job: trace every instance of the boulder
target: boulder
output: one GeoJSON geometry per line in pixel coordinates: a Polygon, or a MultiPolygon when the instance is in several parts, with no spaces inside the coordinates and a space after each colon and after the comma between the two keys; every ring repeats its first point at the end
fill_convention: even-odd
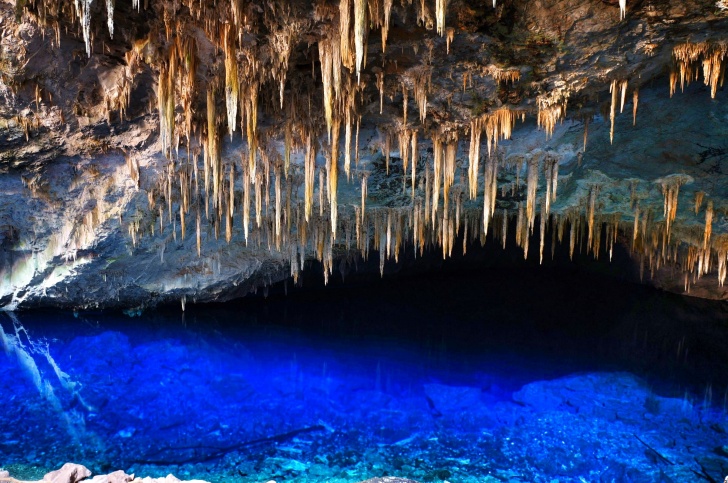
{"type": "Polygon", "coordinates": [[[45,475],[42,481],[52,483],[76,483],[91,476],[92,473],[85,466],[72,463],[65,463],[61,469],[53,471],[45,475]]]}

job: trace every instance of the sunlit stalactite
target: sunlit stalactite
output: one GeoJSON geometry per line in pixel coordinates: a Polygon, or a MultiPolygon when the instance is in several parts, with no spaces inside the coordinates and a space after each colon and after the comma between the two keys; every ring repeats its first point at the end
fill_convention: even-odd
{"type": "Polygon", "coordinates": [[[381,26],[382,52],[386,52],[386,47],[388,36],[389,28],[391,20],[391,12],[393,4],[393,0],[383,0],[383,11],[384,15],[383,22],[381,26]]]}
{"type": "MultiPolygon", "coordinates": [[[[725,67],[722,62],[728,51],[728,44],[720,42],[714,44],[707,42],[692,43],[688,42],[676,45],[673,49],[673,54],[679,73],[681,91],[684,90],[684,86],[697,79],[702,69],[704,80],[704,84],[710,87],[712,99],[716,94],[718,85],[722,86],[724,77],[725,67]]],[[[670,77],[670,91],[671,97],[676,89],[678,73],[672,70],[670,77]]]]}
{"type": "Polygon", "coordinates": [[[494,154],[493,156],[489,156],[485,163],[483,207],[483,231],[485,235],[487,235],[490,222],[493,217],[495,212],[497,189],[497,178],[499,161],[498,156],[494,154]]]}
{"type": "Polygon", "coordinates": [[[623,113],[625,101],[626,99],[626,94],[628,85],[628,81],[623,79],[620,83],[620,113],[623,113]]]}
{"type": "Polygon", "coordinates": [[[318,178],[319,180],[319,217],[323,219],[324,213],[324,207],[325,205],[324,200],[324,196],[326,188],[327,183],[325,178],[326,174],[324,169],[320,169],[318,178]]]}
{"type": "Polygon", "coordinates": [[[224,30],[223,46],[225,61],[225,91],[228,132],[231,138],[236,128],[239,99],[239,81],[236,52],[235,39],[235,32],[230,24],[224,30]]]}
{"type": "Polygon", "coordinates": [[[445,36],[445,20],[448,0],[436,0],[436,19],[437,33],[441,36],[445,36]]]}
{"type": "MultiPolygon", "coordinates": [[[[366,63],[366,39],[368,35],[367,16],[367,0],[354,0],[354,39],[356,63],[355,61],[357,80],[359,84],[361,80],[361,72],[366,63]]],[[[342,48],[342,59],[344,54],[342,48]]]]}
{"type": "Polygon", "coordinates": [[[472,200],[477,197],[478,177],[479,171],[480,146],[482,130],[483,119],[482,117],[471,120],[470,129],[469,165],[468,168],[469,190],[469,198],[472,200]]]}
{"type": "Polygon", "coordinates": [[[712,231],[713,214],[713,202],[709,201],[706,208],[705,221],[705,225],[703,241],[703,251],[709,251],[709,248],[712,231]]]}
{"type": "Polygon", "coordinates": [[[539,127],[544,129],[549,138],[553,133],[557,122],[565,116],[569,95],[569,91],[558,91],[554,91],[544,96],[539,96],[538,101],[538,106],[537,123],[539,127]]]}
{"type": "Polygon", "coordinates": [[[92,49],[91,40],[91,6],[94,0],[74,0],[75,10],[77,14],[81,27],[83,37],[86,49],[87,56],[90,57],[92,49]]]}
{"type": "Polygon", "coordinates": [[[114,18],[115,0],[106,0],[107,21],[107,25],[109,33],[111,39],[113,39],[114,33],[114,18]]]}
{"type": "Polygon", "coordinates": [[[319,57],[321,69],[323,88],[324,110],[328,136],[331,141],[331,133],[332,125],[334,96],[333,77],[333,58],[332,45],[333,41],[331,37],[327,36],[319,40],[318,45],[319,57]]]}
{"type": "Polygon", "coordinates": [[[419,110],[420,116],[420,122],[424,124],[427,112],[427,95],[429,90],[431,74],[430,68],[421,67],[413,74],[414,94],[415,100],[419,110]]]}
{"type": "Polygon", "coordinates": [[[409,154],[411,139],[410,131],[404,127],[400,127],[400,128],[397,134],[398,140],[399,154],[403,164],[402,169],[402,177],[403,191],[406,186],[406,178],[410,155],[409,154]]]}
{"type": "Polygon", "coordinates": [[[458,146],[458,139],[457,132],[453,132],[444,149],[443,172],[443,189],[444,207],[443,212],[446,217],[448,216],[450,191],[454,183],[456,164],[456,157],[458,146]]]}
{"type": "Polygon", "coordinates": [[[366,173],[364,173],[361,178],[361,197],[360,220],[360,224],[363,228],[365,226],[366,212],[366,200],[368,195],[367,191],[367,187],[368,177],[366,173]]]}
{"type": "Polygon", "coordinates": [[[435,225],[439,205],[440,187],[442,178],[443,162],[444,155],[443,150],[443,140],[440,134],[436,133],[433,137],[432,141],[433,147],[433,165],[432,192],[431,221],[432,225],[435,225]]]}
{"type": "Polygon", "coordinates": [[[245,110],[246,130],[248,146],[249,161],[249,167],[248,171],[251,183],[255,182],[256,172],[256,164],[258,135],[257,128],[258,104],[258,82],[252,79],[247,86],[245,94],[245,110]]]}
{"type": "Polygon", "coordinates": [[[308,223],[310,219],[313,204],[316,158],[316,149],[315,144],[316,142],[311,132],[306,134],[306,147],[304,163],[305,189],[304,194],[305,192],[305,221],[308,223]]]}
{"type": "Polygon", "coordinates": [[[284,105],[284,93],[290,57],[295,38],[299,35],[302,27],[299,23],[287,17],[286,21],[280,23],[281,28],[272,32],[269,37],[269,44],[273,52],[272,58],[271,75],[278,83],[279,87],[280,108],[283,109],[284,105]]]}
{"type": "MultiPolygon", "coordinates": [[[[600,238],[594,236],[595,228],[595,218],[597,207],[597,200],[600,190],[600,185],[595,184],[590,187],[587,203],[587,225],[588,229],[587,248],[589,251],[593,247],[595,238],[600,238]]],[[[593,254],[598,255],[598,251],[593,254]]]]}
{"type": "Polygon", "coordinates": [[[339,0],[339,30],[340,52],[343,65],[350,71],[354,72],[355,60],[354,49],[351,42],[352,24],[352,19],[351,15],[352,11],[352,0],[339,0]]]}
{"type": "Polygon", "coordinates": [[[336,239],[338,216],[338,167],[339,149],[340,127],[341,122],[338,114],[333,121],[332,135],[330,149],[331,157],[329,162],[328,177],[328,189],[330,205],[330,213],[332,236],[332,240],[336,239]]]}
{"type": "Polygon", "coordinates": [[[627,0],[619,0],[620,16],[620,20],[624,20],[626,16],[626,8],[627,0]]]}
{"type": "Polygon", "coordinates": [[[543,166],[546,184],[546,193],[544,199],[542,214],[549,215],[551,203],[556,200],[556,193],[558,177],[558,159],[552,156],[547,156],[544,160],[543,166]]]}
{"type": "Polygon", "coordinates": [[[274,170],[275,186],[274,184],[275,194],[274,220],[275,226],[275,242],[276,250],[280,251],[282,242],[282,215],[283,217],[282,208],[282,176],[280,163],[275,163],[274,170]]]}
{"type": "Polygon", "coordinates": [[[526,237],[533,232],[536,210],[535,211],[536,195],[538,186],[539,172],[539,158],[535,156],[528,161],[527,168],[527,193],[526,214],[526,218],[528,230],[526,237]]]}
{"type": "Polygon", "coordinates": [[[674,176],[667,179],[657,180],[659,181],[664,199],[664,208],[663,213],[665,220],[665,232],[666,240],[669,241],[671,228],[676,216],[677,210],[679,190],[681,185],[686,183],[687,179],[683,176],[674,176]]]}
{"type": "Polygon", "coordinates": [[[640,89],[636,88],[633,92],[633,126],[637,125],[636,124],[636,119],[638,107],[639,95],[639,90],[640,89]]]}
{"type": "Polygon", "coordinates": [[[381,114],[383,113],[384,91],[384,72],[380,70],[376,72],[376,85],[379,91],[379,97],[380,103],[379,113],[381,114]]]}
{"type": "Polygon", "coordinates": [[[250,226],[250,203],[251,205],[250,195],[251,187],[250,183],[249,164],[243,155],[241,157],[242,171],[243,201],[243,226],[244,238],[247,246],[249,240],[250,226]]]}

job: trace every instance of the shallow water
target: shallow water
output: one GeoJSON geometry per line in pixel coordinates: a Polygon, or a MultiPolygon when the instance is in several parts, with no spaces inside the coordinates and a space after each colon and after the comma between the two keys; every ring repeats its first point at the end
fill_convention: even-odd
{"type": "Polygon", "coordinates": [[[219,306],[189,306],[184,315],[176,308],[129,317],[115,314],[28,312],[18,315],[0,314],[5,351],[0,353],[0,465],[19,478],[37,477],[69,460],[84,464],[97,473],[120,469],[142,476],[176,475],[213,481],[317,481],[354,482],[386,474],[424,481],[477,482],[520,481],[721,481],[728,473],[728,442],[725,406],[725,349],[712,350],[708,340],[719,346],[726,331],[720,305],[693,302],[632,286],[562,272],[524,269],[516,279],[496,269],[392,278],[376,283],[353,283],[219,306]]]}

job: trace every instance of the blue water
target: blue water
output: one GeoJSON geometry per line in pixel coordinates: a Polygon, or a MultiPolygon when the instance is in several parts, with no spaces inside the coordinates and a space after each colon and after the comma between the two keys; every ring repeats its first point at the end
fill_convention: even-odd
{"type": "Polygon", "coordinates": [[[586,300],[578,287],[547,304],[539,297],[526,299],[512,292],[544,285],[540,278],[495,284],[474,275],[408,281],[396,280],[373,287],[355,285],[248,301],[232,306],[190,306],[184,315],[176,308],[131,318],[115,314],[25,313],[0,316],[6,344],[0,354],[0,465],[19,478],[37,477],[70,461],[84,464],[97,474],[120,469],[142,476],[174,475],[211,481],[313,481],[356,482],[387,474],[424,482],[575,481],[721,481],[728,473],[728,443],[724,381],[722,352],[701,353],[700,330],[716,341],[726,332],[710,306],[698,306],[642,291],[617,300],[586,300]]]}

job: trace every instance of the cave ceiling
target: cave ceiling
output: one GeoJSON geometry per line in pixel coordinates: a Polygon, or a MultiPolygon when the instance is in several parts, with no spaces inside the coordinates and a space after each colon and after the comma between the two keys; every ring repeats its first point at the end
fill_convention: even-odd
{"type": "Polygon", "coordinates": [[[472,243],[516,243],[526,258],[548,259],[548,239],[570,251],[608,260],[616,244],[628,249],[642,280],[675,292],[723,300],[728,244],[727,124],[724,84],[728,6],[722,1],[656,1],[544,0],[539,1],[379,0],[297,1],[16,0],[0,2],[0,305],[10,308],[43,306],[135,308],[165,302],[226,300],[298,274],[311,259],[320,260],[326,278],[352,259],[378,252],[382,271],[406,252],[440,251],[445,259],[472,243]]]}

